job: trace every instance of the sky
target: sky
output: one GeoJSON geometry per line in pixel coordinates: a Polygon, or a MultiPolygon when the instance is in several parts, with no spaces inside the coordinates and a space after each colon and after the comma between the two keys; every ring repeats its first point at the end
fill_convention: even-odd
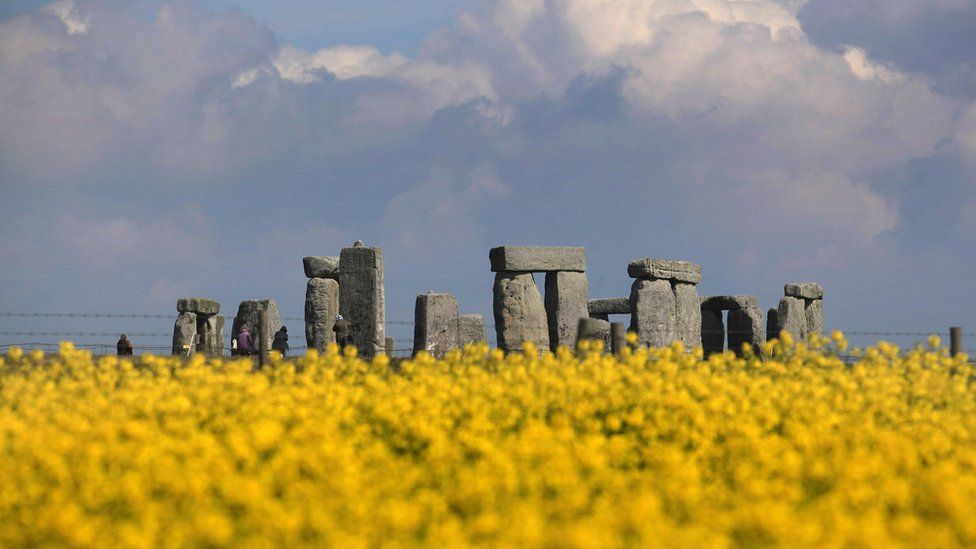
{"type": "MultiPolygon", "coordinates": [[[[357,239],[383,249],[388,317],[399,347],[409,347],[415,296],[430,290],[456,293],[462,313],[483,313],[491,323],[490,247],[501,245],[585,245],[591,298],[628,296],[627,262],[645,256],[690,260],[703,265],[700,295],[755,294],[763,307],[775,307],[787,281],[820,281],[824,286],[827,327],[864,332],[945,332],[950,325],[976,332],[976,5],[972,0],[460,0],[341,2],[230,0],[57,1],[9,0],[0,11],[0,343],[59,340],[26,332],[172,333],[172,319],[13,318],[2,313],[127,313],[176,315],[175,300],[190,295],[216,298],[230,317],[243,299],[276,298],[285,317],[301,318],[306,284],[300,261],[305,255],[334,255],[357,239]]],[[[133,337],[137,344],[168,345],[163,336],[133,337]]],[[[286,320],[296,338],[302,322],[286,320]]]]}

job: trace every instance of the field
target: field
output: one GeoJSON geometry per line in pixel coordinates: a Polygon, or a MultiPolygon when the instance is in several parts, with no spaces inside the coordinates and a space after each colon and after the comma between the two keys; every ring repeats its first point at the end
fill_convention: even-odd
{"type": "Polygon", "coordinates": [[[407,546],[632,547],[657,546],[971,546],[976,543],[976,405],[972,367],[965,356],[951,358],[934,337],[927,348],[900,350],[886,342],[860,352],[852,365],[838,358],[847,341],[838,332],[826,341],[768,343],[768,360],[724,354],[702,360],[700,351],[629,349],[618,359],[591,349],[538,356],[534,349],[508,356],[477,345],[437,361],[425,355],[393,366],[385,356],[368,361],[335,350],[274,364],[255,373],[247,360],[155,357],[96,359],[66,343],[57,355],[11,350],[0,363],[0,546],[407,546]]]}

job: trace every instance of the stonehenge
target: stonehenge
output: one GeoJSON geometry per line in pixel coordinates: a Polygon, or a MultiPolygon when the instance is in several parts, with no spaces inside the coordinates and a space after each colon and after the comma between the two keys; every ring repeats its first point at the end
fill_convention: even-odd
{"type": "Polygon", "coordinates": [[[335,335],[333,328],[336,316],[339,312],[339,257],[333,256],[308,256],[303,258],[303,265],[305,274],[309,279],[307,284],[304,310],[305,316],[305,337],[307,346],[321,351],[325,349],[329,343],[335,343],[335,335]]]}
{"type": "Polygon", "coordinates": [[[681,341],[687,349],[701,346],[702,336],[701,330],[702,320],[699,298],[697,294],[696,284],[701,280],[701,266],[690,262],[664,259],[643,258],[631,262],[628,266],[628,276],[636,279],[631,288],[630,305],[632,311],[631,330],[637,333],[638,344],[659,347],[667,346],[676,341],[681,341]]]}
{"type": "Polygon", "coordinates": [[[200,352],[209,355],[221,355],[224,351],[223,329],[224,325],[224,317],[219,315],[220,309],[220,303],[210,299],[189,297],[177,299],[177,306],[178,316],[174,326],[174,332],[172,344],[172,355],[188,355],[186,346],[191,346],[193,352],[200,352]]]}
{"type": "Polygon", "coordinates": [[[436,358],[443,358],[448,351],[459,347],[459,319],[457,302],[453,294],[428,292],[417,296],[415,308],[414,339],[413,353],[416,354],[422,351],[426,351],[436,358]]]}
{"type": "Polygon", "coordinates": [[[254,343],[255,350],[259,347],[259,332],[258,328],[259,314],[263,309],[268,311],[269,322],[267,346],[270,350],[273,336],[282,326],[280,315],[276,301],[272,299],[262,299],[258,300],[245,300],[240,303],[237,314],[233,321],[231,332],[233,340],[237,340],[243,325],[247,324],[254,343]]]}
{"type": "Polygon", "coordinates": [[[748,295],[721,295],[702,298],[700,304],[702,323],[702,344],[706,357],[714,353],[724,352],[727,334],[727,348],[741,356],[744,343],[749,343],[757,353],[761,350],[762,343],[766,341],[766,335],[763,313],[759,307],[757,297],[748,295]],[[727,329],[722,315],[727,312],[727,329]]]}
{"type": "Polygon", "coordinates": [[[575,345],[579,319],[588,317],[588,284],[586,276],[585,250],[579,247],[533,246],[502,246],[490,249],[489,256],[491,270],[496,273],[493,291],[493,311],[498,347],[506,351],[520,350],[524,342],[531,341],[540,347],[547,347],[554,351],[559,345],[575,345]],[[545,273],[545,298],[544,302],[533,276],[536,271],[545,273]]]}
{"type": "Polygon", "coordinates": [[[368,358],[385,351],[385,293],[382,255],[379,247],[367,247],[359,240],[353,246],[343,248],[340,253],[338,274],[339,286],[339,313],[349,322],[352,341],[361,355],[368,358]]]}
{"type": "Polygon", "coordinates": [[[484,319],[481,314],[465,314],[458,316],[459,347],[460,346],[487,341],[484,319]]]}
{"type": "Polygon", "coordinates": [[[803,283],[789,283],[784,286],[785,297],[781,299],[775,313],[771,309],[770,314],[770,321],[775,320],[776,329],[774,336],[778,338],[781,331],[788,331],[795,339],[804,340],[810,333],[820,333],[824,330],[823,289],[820,284],[811,282],[803,283]]]}
{"type": "Polygon", "coordinates": [[[609,315],[614,314],[622,314],[631,315],[632,311],[629,298],[624,296],[623,298],[591,299],[588,304],[588,312],[590,317],[602,320],[609,320],[609,315]]]}

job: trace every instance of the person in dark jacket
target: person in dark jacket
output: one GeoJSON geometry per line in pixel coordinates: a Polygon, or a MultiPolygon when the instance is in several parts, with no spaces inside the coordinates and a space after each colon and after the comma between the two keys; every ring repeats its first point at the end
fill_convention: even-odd
{"type": "Polygon", "coordinates": [[[348,321],[343,318],[342,315],[337,315],[335,321],[333,329],[336,336],[336,342],[340,348],[340,349],[352,344],[352,340],[348,321]]]}
{"type": "Polygon", "coordinates": [[[133,355],[133,346],[127,338],[126,334],[122,333],[117,344],[117,355],[122,356],[133,355]]]}
{"type": "Polygon", "coordinates": [[[249,332],[249,328],[247,324],[243,324],[237,338],[237,354],[243,356],[248,356],[254,354],[252,335],[249,332]]]}
{"type": "Polygon", "coordinates": [[[272,349],[280,352],[284,358],[289,348],[288,341],[287,326],[282,326],[274,335],[272,343],[272,349]]]}

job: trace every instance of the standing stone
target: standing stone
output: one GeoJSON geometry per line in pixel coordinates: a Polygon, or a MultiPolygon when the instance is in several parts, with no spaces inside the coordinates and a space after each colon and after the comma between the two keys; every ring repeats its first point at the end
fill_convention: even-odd
{"type": "Polygon", "coordinates": [[[766,330],[766,341],[779,340],[779,332],[778,309],[774,308],[770,308],[767,313],[766,330]]]}
{"type": "MultiPolygon", "coordinates": [[[[224,352],[224,343],[223,334],[225,323],[224,317],[220,315],[213,315],[206,318],[205,321],[200,323],[198,328],[200,339],[198,350],[210,356],[221,356],[224,352]]],[[[198,315],[198,323],[200,318],[198,315]]]]}
{"type": "Polygon", "coordinates": [[[808,333],[822,333],[824,329],[824,318],[823,301],[820,299],[805,300],[805,307],[806,327],[808,333]]]}
{"type": "Polygon", "coordinates": [[[545,284],[545,306],[548,322],[549,343],[553,352],[560,345],[575,346],[576,342],[579,320],[589,317],[588,304],[588,284],[586,272],[576,272],[558,271],[546,273],[545,284]]]}
{"type": "Polygon", "coordinates": [[[695,284],[675,283],[673,287],[675,293],[676,313],[676,339],[682,342],[686,349],[693,349],[702,346],[702,319],[700,301],[695,284]]]}
{"type": "Polygon", "coordinates": [[[174,332],[172,344],[172,355],[182,355],[186,354],[186,350],[183,345],[195,345],[195,338],[197,334],[197,317],[196,313],[190,312],[181,312],[178,316],[174,328],[174,332]]]}
{"type": "Polygon", "coordinates": [[[633,283],[630,297],[632,313],[631,330],[637,333],[639,345],[657,347],[669,346],[676,338],[677,333],[675,296],[670,283],[666,280],[637,280],[633,283]]]}
{"type": "Polygon", "coordinates": [[[715,353],[723,353],[725,346],[725,329],[722,310],[706,309],[701,310],[702,324],[702,343],[704,352],[706,357],[715,353]]]}
{"type": "Polygon", "coordinates": [[[806,319],[804,303],[802,299],[791,297],[785,297],[780,300],[778,308],[777,315],[779,326],[779,330],[784,330],[790,333],[796,341],[802,341],[806,339],[806,319]]]}
{"type": "Polygon", "coordinates": [[[756,307],[750,307],[728,311],[728,348],[741,357],[743,343],[749,343],[757,354],[761,353],[761,348],[766,336],[762,310],[756,307]]]}
{"type": "Polygon", "coordinates": [[[462,346],[474,343],[482,342],[487,340],[485,329],[484,319],[481,314],[467,314],[465,315],[460,315],[458,319],[459,345],[462,346]]]}
{"type": "Polygon", "coordinates": [[[459,339],[458,328],[459,324],[457,303],[453,294],[428,292],[417,296],[415,304],[414,345],[413,349],[414,355],[424,350],[437,358],[442,358],[451,350],[457,348],[459,339]]]}
{"type": "Polygon", "coordinates": [[[531,341],[541,348],[549,348],[548,325],[546,311],[541,295],[534,281],[532,273],[524,272],[497,272],[495,278],[493,293],[493,309],[498,347],[505,351],[521,350],[524,341],[531,341]]]}
{"type": "Polygon", "coordinates": [[[309,256],[303,258],[303,266],[306,277],[311,278],[321,278],[338,279],[340,261],[340,257],[330,256],[309,256]]]}
{"type": "Polygon", "coordinates": [[[362,356],[370,357],[383,352],[385,341],[385,295],[383,269],[381,250],[375,247],[366,247],[357,240],[358,245],[341,249],[340,255],[339,292],[339,312],[349,322],[352,341],[362,356]]]}
{"type": "Polygon", "coordinates": [[[336,280],[324,278],[312,278],[307,282],[305,305],[305,335],[307,346],[321,351],[325,349],[329,343],[335,343],[335,334],[333,330],[336,315],[339,314],[339,285],[336,280]]]}
{"type": "Polygon", "coordinates": [[[255,350],[259,349],[259,312],[265,308],[268,312],[269,325],[267,346],[270,350],[273,336],[282,327],[278,307],[274,299],[262,299],[260,300],[247,300],[240,303],[237,314],[232,325],[232,338],[237,339],[242,325],[246,323],[253,340],[255,350]]]}

